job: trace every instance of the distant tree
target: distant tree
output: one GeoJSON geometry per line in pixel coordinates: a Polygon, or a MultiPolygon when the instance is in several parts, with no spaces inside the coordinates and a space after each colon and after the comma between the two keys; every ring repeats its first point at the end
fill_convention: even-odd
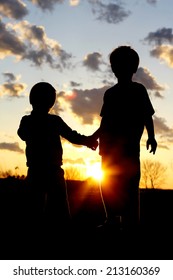
{"type": "Polygon", "coordinates": [[[148,160],[143,160],[141,163],[141,175],[140,186],[146,188],[159,188],[164,182],[166,177],[166,173],[167,167],[162,164],[162,163],[158,161],[148,160]]]}
{"type": "Polygon", "coordinates": [[[17,179],[25,179],[26,177],[25,175],[21,175],[20,172],[19,167],[17,166],[13,169],[15,170],[9,170],[11,169],[7,170],[3,170],[0,166],[0,178],[6,178],[13,177],[17,179]]]}
{"type": "Polygon", "coordinates": [[[64,172],[66,174],[64,175],[66,180],[82,180],[80,181],[84,180],[84,174],[82,173],[82,169],[81,171],[77,166],[68,166],[64,168],[64,172]]]}
{"type": "Polygon", "coordinates": [[[0,174],[0,178],[6,178],[14,176],[13,175],[13,174],[11,170],[3,171],[1,169],[0,174]]]}

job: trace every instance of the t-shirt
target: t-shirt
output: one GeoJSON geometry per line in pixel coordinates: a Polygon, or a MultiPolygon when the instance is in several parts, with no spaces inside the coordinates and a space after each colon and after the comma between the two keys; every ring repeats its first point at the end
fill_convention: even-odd
{"type": "Polygon", "coordinates": [[[56,115],[48,114],[37,114],[36,112],[32,111],[30,115],[24,116],[21,120],[18,132],[19,137],[26,142],[26,150],[27,166],[30,167],[46,166],[50,167],[55,165],[56,166],[62,166],[62,155],[63,153],[61,141],[61,136],[66,139],[72,143],[77,144],[85,144],[86,136],[84,136],[71,129],[62,119],[62,118],[56,115]]]}
{"type": "Polygon", "coordinates": [[[102,117],[100,129],[100,155],[109,154],[115,151],[119,150],[120,153],[131,156],[135,155],[139,155],[140,147],[140,140],[143,133],[144,128],[146,119],[154,114],[154,110],[145,87],[141,84],[136,82],[130,82],[129,84],[121,85],[117,84],[107,90],[104,95],[104,100],[100,115],[102,117]]]}

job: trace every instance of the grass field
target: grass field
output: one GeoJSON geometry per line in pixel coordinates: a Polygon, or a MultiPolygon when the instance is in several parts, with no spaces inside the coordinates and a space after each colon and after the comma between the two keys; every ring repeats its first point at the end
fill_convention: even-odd
{"type": "Polygon", "coordinates": [[[25,180],[19,179],[13,177],[9,177],[5,179],[0,179],[0,204],[1,226],[1,259],[154,259],[169,259],[171,255],[172,241],[173,232],[172,228],[173,214],[173,191],[169,190],[153,189],[140,189],[140,230],[136,236],[131,236],[124,233],[119,229],[107,228],[103,226],[105,219],[105,213],[100,193],[99,184],[92,180],[83,182],[79,181],[67,181],[67,188],[73,226],[61,235],[58,225],[52,231],[44,221],[40,228],[31,223],[33,222],[27,219],[26,213],[26,209],[30,202],[28,200],[25,180]]]}

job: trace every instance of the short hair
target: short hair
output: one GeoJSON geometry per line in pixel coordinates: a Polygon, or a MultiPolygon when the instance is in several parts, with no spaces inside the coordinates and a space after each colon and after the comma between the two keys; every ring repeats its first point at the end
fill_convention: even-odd
{"type": "Polygon", "coordinates": [[[54,105],[56,98],[56,91],[54,87],[49,83],[45,82],[40,82],[36,84],[31,88],[29,98],[30,104],[33,106],[46,106],[46,107],[50,108],[54,105]]]}
{"type": "Polygon", "coordinates": [[[110,63],[113,68],[117,66],[115,65],[119,65],[123,64],[128,63],[128,66],[131,66],[132,71],[134,74],[137,70],[139,63],[139,56],[137,52],[132,48],[129,46],[120,46],[116,48],[111,52],[109,59],[110,59],[110,63]]]}

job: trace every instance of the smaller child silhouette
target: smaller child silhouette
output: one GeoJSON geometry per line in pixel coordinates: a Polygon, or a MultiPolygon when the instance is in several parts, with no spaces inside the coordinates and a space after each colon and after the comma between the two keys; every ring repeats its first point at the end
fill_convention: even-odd
{"type": "Polygon", "coordinates": [[[56,98],[56,90],[52,85],[46,82],[39,82],[33,86],[30,92],[29,100],[33,108],[31,114],[22,117],[19,128],[17,132],[21,139],[26,142],[26,155],[28,171],[27,176],[31,197],[32,218],[38,226],[43,216],[43,210],[48,216],[48,221],[51,226],[58,225],[60,230],[69,223],[70,219],[67,199],[66,186],[64,176],[64,171],[62,168],[62,161],[63,151],[61,141],[61,136],[72,143],[80,145],[84,145],[94,150],[97,148],[97,141],[92,139],[91,137],[82,135],[73,130],[64,122],[60,116],[50,114],[49,111],[54,105],[56,98]]]}
{"type": "Polygon", "coordinates": [[[124,227],[130,229],[135,229],[139,221],[139,204],[138,191],[140,176],[140,141],[145,127],[149,136],[146,145],[147,149],[151,146],[150,152],[155,153],[157,147],[157,143],[155,139],[153,119],[154,110],[145,87],[142,84],[132,81],[133,74],[137,71],[139,63],[139,57],[136,51],[129,46],[120,46],[112,51],[110,55],[110,63],[112,71],[115,75],[118,81],[115,85],[107,90],[104,95],[104,100],[100,115],[102,118],[100,128],[92,135],[99,139],[99,151],[102,158],[102,167],[105,175],[102,184],[102,191],[109,222],[113,224],[117,216],[122,216],[124,227]]]}

